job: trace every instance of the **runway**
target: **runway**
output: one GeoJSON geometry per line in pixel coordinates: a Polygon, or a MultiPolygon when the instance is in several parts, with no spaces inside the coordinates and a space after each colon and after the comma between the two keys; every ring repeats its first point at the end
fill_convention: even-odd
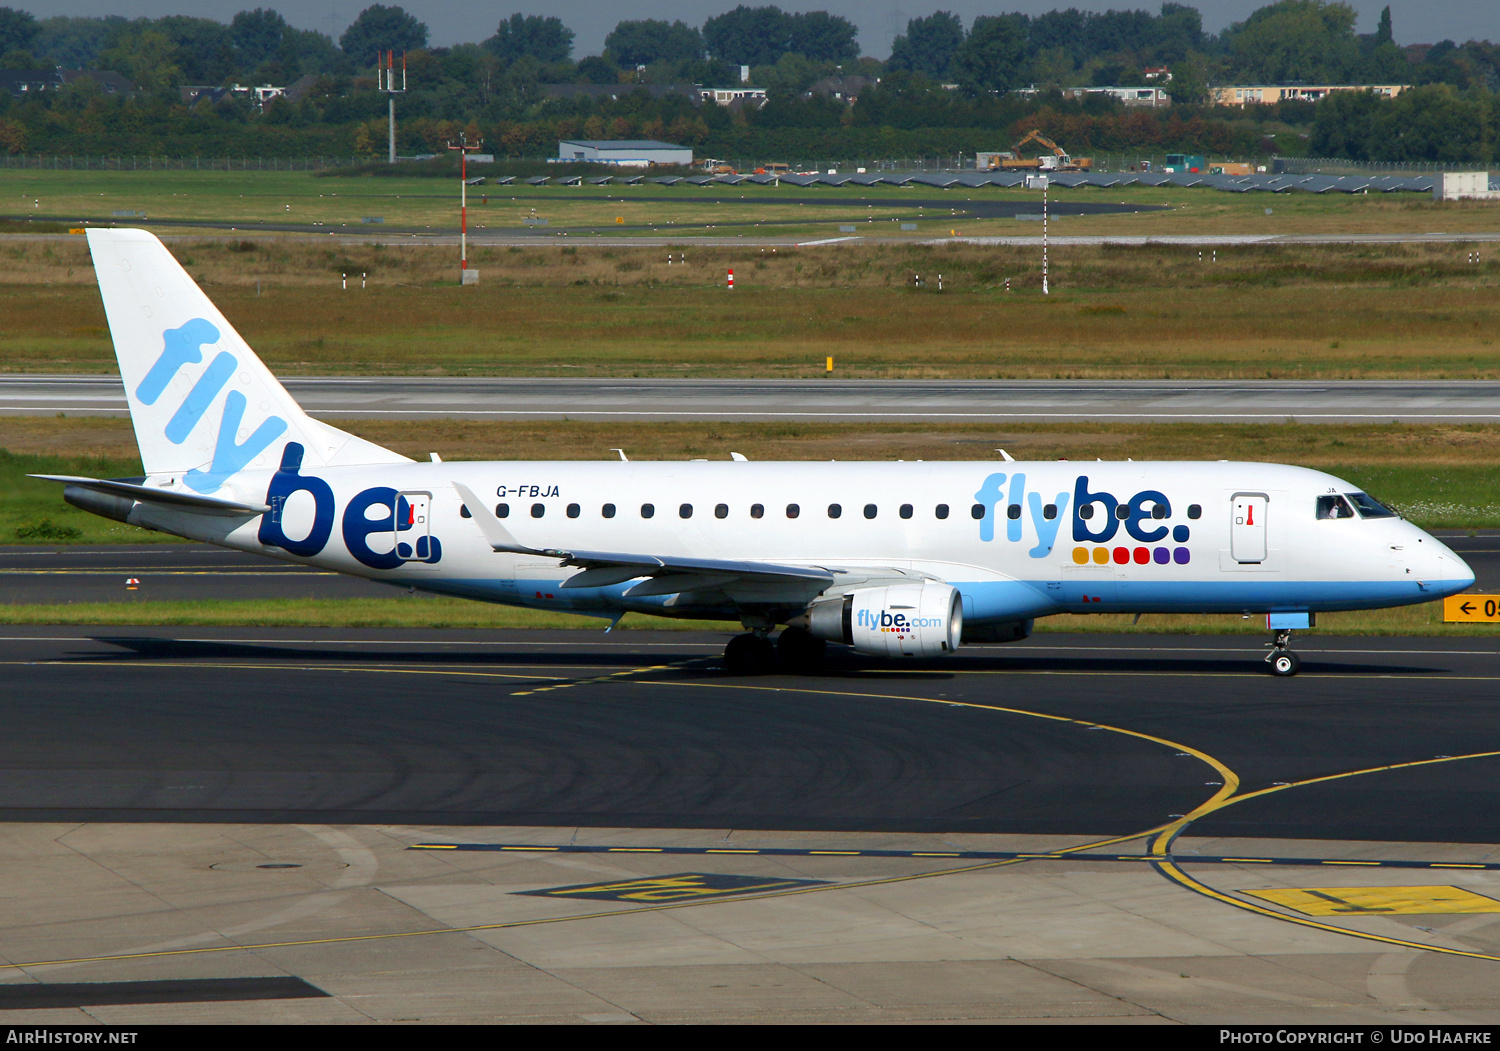
{"type": "MultiPolygon", "coordinates": [[[[274,598],[390,598],[405,589],[329,571],[318,570],[203,544],[163,544],[43,546],[39,545],[0,545],[0,591],[9,602],[28,604],[113,601],[250,600],[274,598]],[[125,588],[129,579],[137,582],[133,591],[125,588]]],[[[1476,574],[1475,591],[1500,593],[1500,531],[1490,529],[1469,531],[1437,530],[1435,534],[1467,561],[1476,574]]]]}
{"type": "MultiPolygon", "coordinates": [[[[287,377],[282,383],[307,411],[324,418],[665,420],[670,419],[771,421],[775,420],[1005,422],[1143,422],[1482,423],[1500,421],[1500,382],[1479,380],[1303,381],[982,381],[575,379],[487,377],[287,377]]],[[[0,415],[128,415],[118,377],[71,375],[0,375],[0,415]]]]}
{"type": "Polygon", "coordinates": [[[1500,854],[1492,818],[1500,799],[1500,643],[1493,639],[1302,638],[1303,674],[1285,681],[1264,674],[1253,637],[1045,635],[1007,647],[966,647],[946,662],[894,665],[837,657],[823,676],[729,678],[716,665],[723,638],[688,632],[510,632],[36,628],[3,629],[0,758],[0,1021],[21,1024],[176,1021],[555,1021],[590,1022],[1054,1020],[1475,1024],[1500,1020],[1500,854]]]}

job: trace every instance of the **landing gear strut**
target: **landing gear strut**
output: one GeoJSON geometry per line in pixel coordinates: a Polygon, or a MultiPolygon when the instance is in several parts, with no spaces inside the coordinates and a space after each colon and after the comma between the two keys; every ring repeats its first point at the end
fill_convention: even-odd
{"type": "Polygon", "coordinates": [[[735,636],[727,645],[724,655],[724,667],[729,674],[739,676],[768,674],[775,669],[776,648],[765,634],[751,633],[735,636]]]}
{"type": "Polygon", "coordinates": [[[1280,677],[1289,677],[1295,675],[1300,668],[1300,658],[1290,649],[1291,629],[1277,629],[1274,641],[1266,644],[1271,649],[1265,658],[1273,675],[1280,677]]]}

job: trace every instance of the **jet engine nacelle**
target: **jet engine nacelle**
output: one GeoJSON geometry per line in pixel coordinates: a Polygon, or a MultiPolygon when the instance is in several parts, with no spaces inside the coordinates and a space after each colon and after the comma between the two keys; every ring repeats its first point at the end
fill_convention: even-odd
{"type": "Polygon", "coordinates": [[[956,588],[936,580],[855,589],[841,598],[815,603],[807,614],[807,631],[818,637],[852,646],[860,653],[890,657],[931,657],[953,652],[961,642],[963,619],[962,599],[956,588]]]}

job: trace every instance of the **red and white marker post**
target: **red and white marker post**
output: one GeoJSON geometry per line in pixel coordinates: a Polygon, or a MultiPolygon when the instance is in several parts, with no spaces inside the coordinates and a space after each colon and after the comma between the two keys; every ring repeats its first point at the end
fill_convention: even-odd
{"type": "Polygon", "coordinates": [[[727,288],[732,291],[734,287],[734,274],[732,268],[728,270],[727,281],[727,288]]]}

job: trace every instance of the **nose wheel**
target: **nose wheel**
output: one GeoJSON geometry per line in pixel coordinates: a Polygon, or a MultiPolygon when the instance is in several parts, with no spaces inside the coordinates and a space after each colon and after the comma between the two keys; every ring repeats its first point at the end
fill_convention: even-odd
{"type": "Polygon", "coordinates": [[[1297,674],[1301,663],[1300,659],[1290,648],[1291,630],[1277,630],[1274,641],[1266,644],[1271,649],[1265,658],[1273,675],[1280,677],[1289,677],[1297,674]]]}

